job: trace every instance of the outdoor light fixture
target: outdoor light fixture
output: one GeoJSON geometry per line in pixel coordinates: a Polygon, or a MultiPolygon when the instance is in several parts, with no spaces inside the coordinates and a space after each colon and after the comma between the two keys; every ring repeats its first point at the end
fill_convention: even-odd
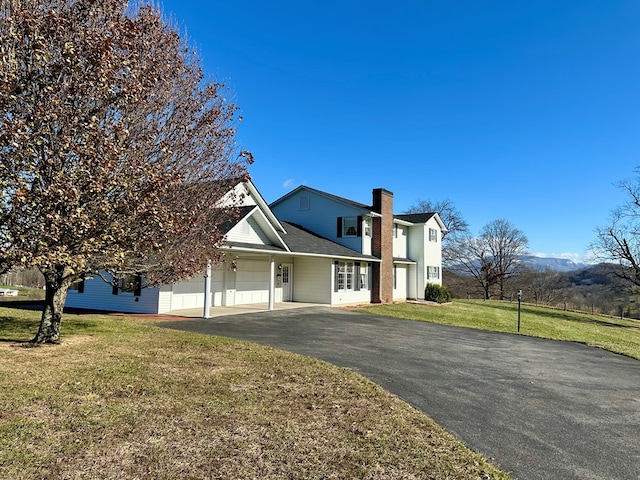
{"type": "Polygon", "coordinates": [[[282,264],[279,264],[278,266],[278,270],[282,270],[283,266],[282,268],[282,264]]]}

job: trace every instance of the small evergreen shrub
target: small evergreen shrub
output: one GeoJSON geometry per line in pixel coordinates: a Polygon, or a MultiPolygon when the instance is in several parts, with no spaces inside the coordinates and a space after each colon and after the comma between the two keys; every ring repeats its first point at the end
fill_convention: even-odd
{"type": "Polygon", "coordinates": [[[425,300],[440,303],[446,303],[451,301],[452,296],[448,289],[444,286],[438,284],[428,283],[425,288],[425,300]]]}

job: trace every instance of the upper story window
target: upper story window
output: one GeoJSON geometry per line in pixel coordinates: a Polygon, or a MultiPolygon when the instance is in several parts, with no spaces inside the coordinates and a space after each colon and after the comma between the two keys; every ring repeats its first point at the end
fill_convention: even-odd
{"type": "Polygon", "coordinates": [[[352,217],[337,217],[337,237],[362,237],[362,227],[363,219],[360,215],[359,217],[354,216],[352,217]]]}
{"type": "Polygon", "coordinates": [[[343,236],[347,237],[350,236],[357,236],[357,217],[343,217],[343,236]]]}
{"type": "Polygon", "coordinates": [[[299,210],[309,210],[310,208],[310,200],[308,195],[303,195],[299,197],[299,210]]]}
{"type": "Polygon", "coordinates": [[[436,229],[430,228],[429,229],[429,241],[432,242],[437,242],[438,240],[438,234],[436,229]]]}

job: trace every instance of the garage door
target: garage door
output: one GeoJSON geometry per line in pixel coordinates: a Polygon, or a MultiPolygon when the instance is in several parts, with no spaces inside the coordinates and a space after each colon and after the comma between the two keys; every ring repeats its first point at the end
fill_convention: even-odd
{"type": "Polygon", "coordinates": [[[238,269],[236,273],[236,284],[235,305],[268,302],[269,292],[269,277],[270,265],[268,261],[245,260],[238,260],[238,269]]]}

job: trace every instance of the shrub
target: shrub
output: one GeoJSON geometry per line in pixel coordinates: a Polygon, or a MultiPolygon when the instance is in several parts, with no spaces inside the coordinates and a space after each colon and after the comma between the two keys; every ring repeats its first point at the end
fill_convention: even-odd
{"type": "Polygon", "coordinates": [[[452,296],[448,289],[443,286],[438,284],[428,283],[425,288],[425,300],[440,303],[445,303],[451,301],[452,296]]]}

